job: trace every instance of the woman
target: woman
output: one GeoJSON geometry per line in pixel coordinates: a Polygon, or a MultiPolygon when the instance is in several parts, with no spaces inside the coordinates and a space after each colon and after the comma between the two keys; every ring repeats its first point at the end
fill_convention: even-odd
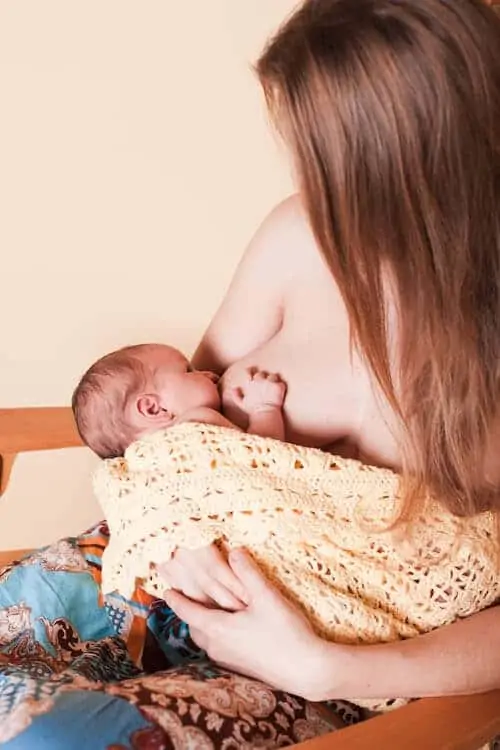
{"type": "MultiPolygon", "coordinates": [[[[454,513],[465,516],[500,508],[499,419],[500,305],[500,19],[478,0],[309,0],[282,26],[257,65],[273,119],[291,151],[301,196],[289,199],[270,214],[247,250],[231,286],[195,356],[197,366],[226,371],[221,384],[230,418],[241,419],[227,395],[249,365],[280,373],[288,384],[286,414],[289,440],[322,447],[343,441],[364,460],[402,470],[406,500],[400,521],[411,520],[424,490],[430,489],[454,513]]],[[[168,603],[191,627],[193,636],[216,662],[315,701],[350,696],[372,698],[382,695],[409,697],[479,692],[500,686],[500,611],[495,608],[413,640],[385,645],[354,647],[322,642],[268,584],[241,551],[230,557],[230,568],[213,549],[197,553],[179,553],[168,569],[168,579],[179,592],[168,594],[168,603]],[[223,611],[232,593],[249,604],[235,612],[223,611]]]]}

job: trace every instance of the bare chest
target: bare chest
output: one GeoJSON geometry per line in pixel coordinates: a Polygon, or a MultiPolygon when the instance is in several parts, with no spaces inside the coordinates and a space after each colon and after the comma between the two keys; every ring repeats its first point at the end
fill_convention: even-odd
{"type": "Polygon", "coordinates": [[[288,440],[299,444],[318,447],[328,447],[342,440],[351,446],[353,454],[377,464],[392,466],[398,466],[398,451],[390,424],[391,418],[390,412],[371,382],[365,366],[355,352],[351,352],[349,322],[342,300],[330,283],[323,285],[316,280],[314,286],[305,283],[285,312],[282,328],[273,338],[231,367],[224,376],[222,383],[224,410],[230,419],[245,428],[247,419],[231,403],[230,390],[244,383],[247,368],[254,367],[279,374],[287,384],[287,396],[284,408],[288,440]]]}

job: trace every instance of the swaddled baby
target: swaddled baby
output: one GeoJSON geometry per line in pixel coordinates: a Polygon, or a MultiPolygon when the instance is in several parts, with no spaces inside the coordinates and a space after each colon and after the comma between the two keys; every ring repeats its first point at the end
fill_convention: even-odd
{"type": "MultiPolygon", "coordinates": [[[[238,429],[220,413],[221,401],[217,386],[218,376],[211,372],[194,370],[185,356],[175,348],[160,344],[144,344],[122,348],[101,358],[90,367],[80,381],[73,395],[72,405],[78,430],[84,442],[101,458],[121,457],[129,445],[146,434],[184,422],[200,422],[238,429]]],[[[254,369],[249,371],[246,384],[232,392],[233,399],[248,416],[248,432],[284,440],[284,426],[282,410],[286,387],[277,375],[260,372],[254,369]]]]}
{"type": "MultiPolygon", "coordinates": [[[[104,358],[90,369],[74,395],[74,407],[79,428],[86,442],[101,456],[118,456],[103,462],[95,475],[95,488],[112,533],[103,560],[102,589],[130,596],[138,579],[146,590],[159,597],[166,587],[156,571],[178,548],[197,549],[215,542],[231,547],[245,547],[274,584],[305,612],[318,634],[341,643],[374,643],[415,636],[490,606],[500,595],[496,550],[496,522],[491,513],[459,520],[430,498],[422,503],[422,514],[412,525],[410,549],[388,530],[399,503],[399,479],[396,473],[282,441],[283,423],[281,408],[286,389],[277,378],[249,376],[248,387],[234,396],[249,412],[250,433],[259,425],[265,436],[236,431],[219,412],[220,400],[212,374],[191,372],[186,358],[168,347],[142,347],[124,350],[104,358]]],[[[363,701],[367,707],[384,709],[384,702],[363,701]]]]}

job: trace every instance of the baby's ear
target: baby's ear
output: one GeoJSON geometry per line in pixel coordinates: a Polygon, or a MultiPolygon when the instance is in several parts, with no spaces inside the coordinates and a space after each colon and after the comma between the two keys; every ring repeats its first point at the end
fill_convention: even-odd
{"type": "Polygon", "coordinates": [[[143,394],[136,399],[136,409],[141,416],[149,421],[153,421],[165,425],[172,421],[174,417],[169,411],[162,407],[160,398],[157,394],[148,394],[143,394]]]}

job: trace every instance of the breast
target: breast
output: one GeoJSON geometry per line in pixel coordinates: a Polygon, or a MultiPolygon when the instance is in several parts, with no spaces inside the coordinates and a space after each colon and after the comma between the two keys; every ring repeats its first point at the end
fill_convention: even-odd
{"type": "Polygon", "coordinates": [[[232,367],[223,378],[223,404],[228,416],[242,427],[246,427],[246,417],[232,405],[231,388],[243,387],[247,377],[248,367],[257,367],[262,370],[278,373],[288,385],[284,411],[287,429],[287,437],[291,440],[305,445],[322,446],[347,429],[347,424],[340,427],[339,401],[348,397],[346,386],[346,373],[341,376],[342,363],[338,362],[339,346],[332,346],[332,336],[322,331],[301,339],[291,331],[284,329],[264,346],[249,355],[232,367]]]}
{"type": "Polygon", "coordinates": [[[348,318],[338,292],[332,291],[332,283],[329,278],[327,284],[316,284],[312,295],[305,284],[288,307],[281,330],[263,346],[251,353],[229,368],[222,380],[223,402],[225,415],[245,430],[247,426],[247,418],[232,402],[230,389],[244,385],[248,368],[254,367],[279,374],[287,384],[287,395],[284,408],[288,440],[307,446],[326,448],[342,440],[354,448],[354,455],[359,447],[375,464],[392,466],[397,463],[397,449],[378,396],[359,357],[351,354],[348,318]]]}

